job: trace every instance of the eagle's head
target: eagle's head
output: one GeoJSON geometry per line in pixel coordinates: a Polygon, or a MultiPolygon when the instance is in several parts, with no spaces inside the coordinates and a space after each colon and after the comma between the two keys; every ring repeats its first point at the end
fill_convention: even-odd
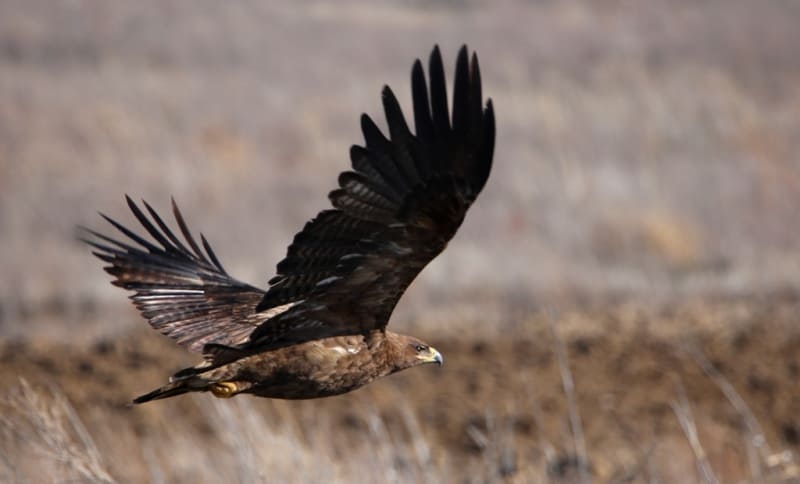
{"type": "Polygon", "coordinates": [[[439,351],[427,344],[414,338],[409,339],[413,341],[408,342],[408,348],[414,360],[418,362],[417,364],[435,363],[442,367],[443,363],[443,357],[439,351]]]}
{"type": "Polygon", "coordinates": [[[395,334],[391,334],[390,339],[395,352],[394,363],[396,371],[424,364],[435,363],[442,367],[444,359],[439,351],[417,338],[411,336],[395,334]]]}

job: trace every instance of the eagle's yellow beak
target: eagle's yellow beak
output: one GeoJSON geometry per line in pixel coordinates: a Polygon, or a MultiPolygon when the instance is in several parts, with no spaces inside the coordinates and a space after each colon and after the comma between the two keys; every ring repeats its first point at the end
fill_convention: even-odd
{"type": "Polygon", "coordinates": [[[436,363],[441,367],[443,364],[443,358],[441,354],[433,347],[429,347],[429,348],[426,354],[417,356],[423,363],[436,363]]]}

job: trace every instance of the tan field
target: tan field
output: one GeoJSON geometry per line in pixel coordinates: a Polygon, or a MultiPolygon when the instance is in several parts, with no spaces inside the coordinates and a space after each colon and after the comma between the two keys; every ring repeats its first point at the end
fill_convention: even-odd
{"type": "Polygon", "coordinates": [[[0,482],[800,482],[800,93],[800,8],[788,1],[582,1],[230,2],[61,2],[0,0],[0,358],[0,482]],[[422,367],[389,377],[349,395],[314,401],[274,401],[243,396],[224,401],[202,393],[130,408],[129,400],[162,384],[170,374],[199,360],[148,328],[75,235],[76,224],[110,232],[97,210],[132,226],[122,195],[143,198],[165,213],[173,195],[193,229],[205,233],[231,275],[264,288],[293,234],[326,203],[338,172],[348,168],[347,147],[361,141],[357,117],[364,111],[380,119],[380,88],[390,83],[408,114],[410,65],[439,43],[450,75],[457,48],[464,42],[479,53],[486,94],[495,102],[499,133],[492,176],[456,238],[411,286],[392,319],[391,329],[420,336],[445,354],[444,368],[422,367]]]}

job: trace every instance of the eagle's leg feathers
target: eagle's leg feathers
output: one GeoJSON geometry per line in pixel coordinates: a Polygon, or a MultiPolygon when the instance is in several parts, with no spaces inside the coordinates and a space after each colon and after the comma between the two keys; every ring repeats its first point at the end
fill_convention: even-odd
{"type": "Polygon", "coordinates": [[[185,379],[171,382],[149,393],[136,398],[133,403],[138,404],[153,400],[162,399],[190,392],[202,392],[209,391],[215,396],[219,398],[230,398],[250,388],[249,382],[219,381],[212,381],[199,377],[193,377],[185,379]]]}

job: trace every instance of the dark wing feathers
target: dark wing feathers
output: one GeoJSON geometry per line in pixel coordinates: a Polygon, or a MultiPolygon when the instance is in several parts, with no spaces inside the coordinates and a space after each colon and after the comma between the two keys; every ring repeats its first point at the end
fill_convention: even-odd
{"type": "Polygon", "coordinates": [[[253,348],[300,342],[304,337],[300,326],[313,319],[315,335],[351,333],[383,328],[401,295],[425,265],[441,252],[459,227],[467,210],[485,184],[490,171],[494,142],[494,118],[490,101],[483,107],[480,74],[475,54],[470,62],[466,47],[460,50],[456,66],[452,118],[448,109],[446,83],[441,56],[437,46],[429,57],[430,83],[426,85],[422,63],[415,61],[411,76],[416,136],[412,134],[393,92],[387,86],[381,95],[390,135],[388,139],[367,114],[360,117],[365,146],[353,146],[350,151],[353,170],[339,176],[339,188],[329,194],[334,210],[324,210],[297,234],[258,308],[265,309],[293,302],[295,306],[257,328],[246,346],[253,348]]]}
{"type": "Polygon", "coordinates": [[[269,317],[269,313],[256,315],[255,308],[264,294],[262,290],[235,280],[227,274],[205,238],[201,234],[202,251],[190,232],[173,199],[173,212],[188,248],[168,227],[148,203],[144,204],[155,225],[130,198],[126,197],[129,207],[139,222],[159,245],[146,240],[109,217],[102,216],[124,235],[140,247],[116,240],[88,229],[83,229],[82,239],[96,249],[93,253],[109,265],[104,269],[115,278],[112,284],[135,291],[131,298],[136,306],[153,327],[193,351],[201,352],[206,343],[232,345],[242,343],[258,324],[269,317]]]}
{"type": "Polygon", "coordinates": [[[476,55],[470,60],[465,45],[458,54],[454,82],[452,120],[448,108],[445,75],[438,47],[434,48],[429,61],[430,80],[427,84],[421,61],[414,62],[411,79],[415,135],[411,132],[395,95],[386,86],[381,97],[388,126],[388,139],[367,114],[360,117],[365,145],[350,148],[352,170],[342,173],[329,197],[334,208],[320,212],[294,238],[267,292],[230,278],[203,235],[198,245],[173,200],[173,212],[183,239],[178,238],[149,204],[143,203],[150,218],[127,196],[132,213],[155,242],[149,241],[106,216],[102,216],[130,240],[125,243],[84,228],[84,240],[96,249],[93,253],[108,264],[105,270],[115,277],[114,284],[133,291],[132,300],[153,327],[194,351],[204,351],[216,366],[250,351],[259,351],[318,338],[384,328],[395,305],[412,280],[444,248],[462,222],[466,212],[483,187],[491,169],[495,130],[491,101],[483,105],[480,74],[476,55]]]}
{"type": "MultiPolygon", "coordinates": [[[[432,117],[436,137],[446,136],[450,130],[450,126],[449,113],[447,103],[447,94],[445,74],[441,56],[438,46],[434,48],[429,61],[432,117]]],[[[467,49],[461,48],[465,51],[467,49]]]]}

